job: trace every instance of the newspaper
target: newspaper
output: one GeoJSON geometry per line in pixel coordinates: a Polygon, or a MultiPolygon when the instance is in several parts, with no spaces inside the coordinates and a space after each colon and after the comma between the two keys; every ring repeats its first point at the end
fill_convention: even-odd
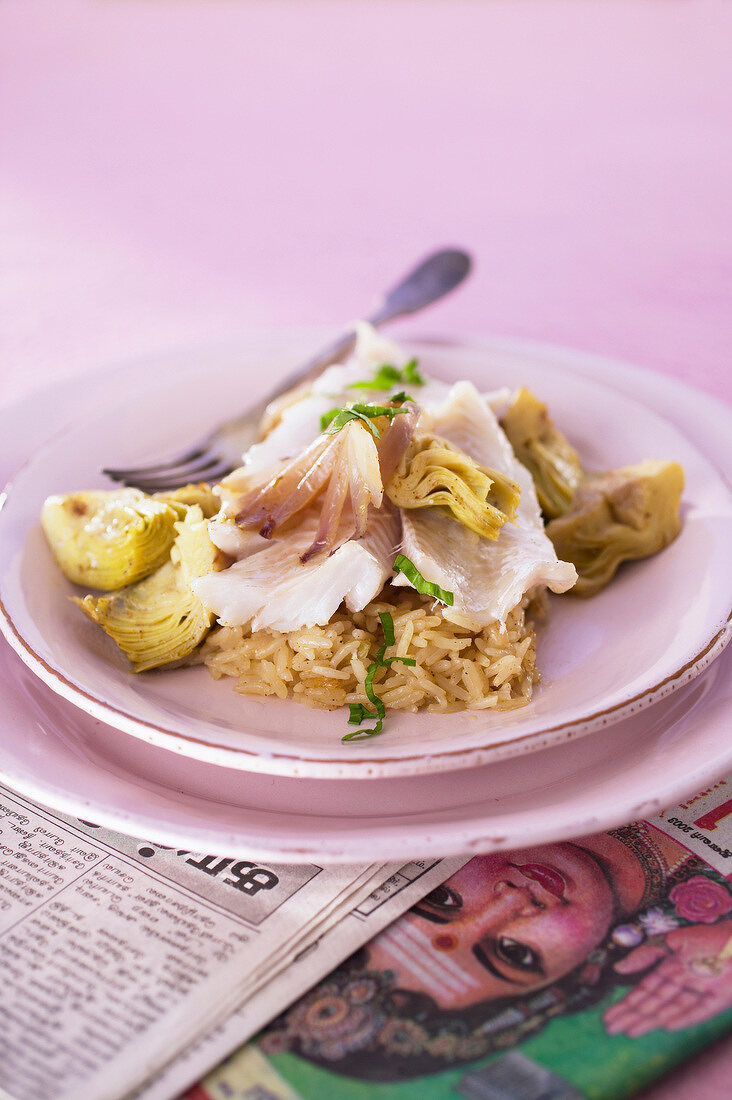
{"type": "Polygon", "coordinates": [[[413,904],[439,885],[465,862],[463,857],[441,860],[416,860],[399,868],[363,901],[307,948],[301,950],[288,969],[276,977],[246,1002],[228,1020],[206,1036],[186,1054],[167,1067],[166,1071],[135,1096],[135,1100],[167,1100],[178,1095],[234,1051],[283,1010],[359,947],[379,933],[413,904]]]}
{"type": "MultiPolygon", "coordinates": [[[[732,1027],[732,783],[721,782],[640,825],[523,853],[364,867],[275,866],[145,843],[47,810],[0,788],[0,1096],[16,1100],[171,1100],[199,1080],[190,1097],[268,1096],[289,1100],[346,1100],[363,1094],[365,1071],[371,1096],[387,1095],[394,1072],[407,1088],[415,1070],[424,1099],[484,1095],[485,1090],[543,1088],[567,1098],[593,1092],[599,1072],[611,1095],[629,1095],[629,1078],[668,1068],[732,1027]],[[544,965],[555,981],[497,1001],[472,954],[458,959],[459,941],[476,922],[499,932],[490,882],[513,879],[528,858],[539,883],[567,846],[579,861],[597,858],[604,872],[585,881],[586,895],[560,910],[567,920],[577,905],[581,924],[552,932],[544,965]],[[664,1013],[682,1013],[669,1046],[659,1012],[640,1024],[630,995],[618,1000],[618,980],[644,982],[651,953],[656,999],[664,1013]],[[311,1036],[305,1030],[323,998],[350,998],[358,987],[360,1031],[352,1035],[353,1012],[334,1042],[324,1021],[311,1036]],[[585,1027],[592,1036],[593,1060],[586,1060],[582,1043],[569,1064],[553,1056],[585,1027]],[[471,916],[450,915],[451,895],[473,898],[471,916]],[[408,994],[392,999],[389,985],[406,965],[408,994]],[[602,882],[608,878],[617,902],[603,917],[602,882]],[[477,993],[452,1004],[462,978],[477,993]],[[688,966],[680,995],[674,986],[678,965],[688,966]],[[255,1045],[247,1041],[277,1016],[255,1045]],[[555,1041],[542,1043],[541,1028],[549,1029],[555,1041]],[[431,891],[446,880],[446,899],[431,891]],[[431,906],[402,916],[416,902],[431,906]],[[416,989],[418,1017],[409,1016],[416,989]],[[427,1020],[436,1034],[422,1036],[427,1020]],[[291,1051],[284,1064],[275,1052],[291,1051]]],[[[553,916],[540,896],[532,942],[537,946],[553,916]]]]}
{"type": "Polygon", "coordinates": [[[518,1100],[578,1100],[589,1096],[615,1100],[630,1096],[722,1036],[732,1034],[732,776],[652,818],[601,833],[510,852],[476,856],[282,1014],[269,1027],[186,1094],[186,1100],[365,1100],[386,1100],[417,1095],[423,1100],[518,1100]]]}
{"type": "Polygon", "coordinates": [[[138,841],[46,809],[0,787],[0,962],[3,978],[0,994],[0,1095],[17,1100],[121,1100],[158,1076],[143,1096],[171,1098],[253,1034],[332,967],[460,865],[460,860],[362,866],[266,865],[240,858],[190,852],[138,841]],[[169,1074],[160,1072],[184,1052],[169,1074]]]}

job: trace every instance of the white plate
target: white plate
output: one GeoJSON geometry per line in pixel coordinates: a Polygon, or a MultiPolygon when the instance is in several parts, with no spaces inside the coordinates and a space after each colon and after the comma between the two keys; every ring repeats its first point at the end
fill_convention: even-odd
{"type": "Polygon", "coordinates": [[[44,687],[0,639],[4,709],[0,757],[0,782],[50,807],[144,840],[200,852],[236,854],[271,862],[347,862],[422,858],[523,847],[595,832],[650,815],[689,796],[732,770],[732,743],[729,737],[732,649],[691,684],[642,713],[586,737],[546,749],[537,756],[523,756],[460,772],[381,780],[376,799],[372,783],[355,780],[304,780],[245,772],[183,758],[100,723],[44,687]]]}
{"type": "MultiPolygon", "coordinates": [[[[98,718],[154,745],[221,766],[283,775],[321,777],[416,775],[460,768],[536,750],[610,724],[649,705],[687,683],[712,661],[730,637],[726,628],[732,599],[732,574],[728,567],[732,517],[730,492],[714,468],[679,429],[627,395],[577,374],[572,356],[495,344],[485,348],[414,346],[426,370],[447,379],[471,377],[482,387],[527,384],[548,400],[556,418],[577,445],[588,466],[602,468],[654,457],[674,458],[684,465],[687,478],[682,535],[654,559],[628,567],[608,590],[590,602],[555,598],[549,623],[539,634],[539,662],[544,678],[530,706],[508,714],[390,715],[386,734],[372,741],[342,745],[345,713],[316,714],[293,702],[240,698],[225,681],[214,684],[202,668],[132,677],[116,648],[63,597],[73,591],[54,566],[37,523],[40,506],[46,494],[107,484],[96,472],[101,465],[140,462],[181,443],[264,388],[259,365],[266,362],[269,374],[289,367],[306,344],[292,336],[255,337],[233,350],[183,355],[147,365],[158,384],[141,395],[139,383],[128,385],[133,395],[58,435],[31,459],[13,481],[0,517],[0,594],[5,634],[26,663],[54,690],[98,718]]],[[[721,405],[714,416],[730,426],[731,416],[721,405]]],[[[131,374],[117,370],[115,382],[131,374]]],[[[657,376],[658,398],[665,380],[657,376]]]]}
{"type": "MultiPolygon", "coordinates": [[[[386,859],[482,851],[550,841],[608,828],[681,800],[732,770],[732,744],[729,737],[732,655],[729,651],[691,685],[637,717],[582,739],[545,750],[539,757],[520,757],[455,775],[383,780],[375,801],[372,784],[355,781],[299,781],[245,773],[190,761],[110,729],[46,690],[7,648],[0,642],[0,681],[4,702],[3,735],[0,739],[0,781],[54,808],[145,839],[199,851],[242,852],[264,860],[342,861],[371,860],[375,850],[386,859]]],[[[563,361],[582,374],[610,375],[619,387],[659,408],[722,466],[728,463],[730,451],[729,417],[721,416],[718,402],[679,383],[629,365],[550,348],[493,342],[503,356],[563,361]]],[[[21,451],[36,448],[51,420],[91,413],[116,384],[116,375],[84,378],[82,387],[65,384],[0,414],[0,477],[13,468],[21,451]]],[[[145,363],[125,367],[130,385],[138,385],[149,367],[145,363]]],[[[309,334],[312,347],[324,334],[309,334]]]]}

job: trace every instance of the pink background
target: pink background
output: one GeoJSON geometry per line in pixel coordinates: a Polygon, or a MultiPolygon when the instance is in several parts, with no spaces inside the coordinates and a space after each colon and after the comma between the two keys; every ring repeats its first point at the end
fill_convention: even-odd
{"type": "MultiPolygon", "coordinates": [[[[464,244],[476,255],[477,272],[466,288],[427,315],[400,327],[438,334],[491,333],[538,338],[618,356],[655,367],[730,399],[732,217],[731,81],[729,59],[732,5],[721,0],[484,0],[352,0],[190,0],[6,1],[0,8],[0,71],[4,83],[0,164],[2,401],[14,400],[51,381],[146,352],[231,336],[250,327],[341,323],[367,311],[378,293],[425,251],[438,244],[464,244]]],[[[705,1056],[647,1094],[648,1100],[710,1100],[724,1093],[732,1062],[728,1048],[705,1056]]]]}
{"type": "Polygon", "coordinates": [[[49,376],[76,372],[110,360],[259,326],[342,322],[366,311],[381,288],[435,243],[465,243],[479,263],[470,286],[411,326],[446,333],[469,331],[529,336],[623,356],[687,378],[712,392],[729,395],[730,330],[728,316],[732,254],[729,42],[732,8],[725,0],[646,0],[372,1],[114,0],[87,2],[5,0],[0,9],[0,69],[5,83],[0,164],[2,194],[4,394],[15,397],[49,376]]]}

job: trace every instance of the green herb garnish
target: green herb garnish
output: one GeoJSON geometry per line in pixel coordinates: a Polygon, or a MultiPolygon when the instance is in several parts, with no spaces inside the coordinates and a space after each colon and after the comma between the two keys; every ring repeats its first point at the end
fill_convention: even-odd
{"type": "MultiPolygon", "coordinates": [[[[396,416],[407,411],[405,409],[377,405],[356,403],[340,408],[331,409],[321,417],[321,430],[328,434],[335,434],[339,431],[349,422],[357,419],[362,422],[376,439],[380,439],[380,432],[372,421],[378,417],[385,416],[392,420],[396,416]]],[[[406,395],[396,395],[403,402],[409,400],[406,395]]]]}
{"type": "Polygon", "coordinates": [[[370,719],[375,719],[377,724],[371,729],[359,729],[343,736],[342,742],[366,739],[377,735],[382,732],[386,709],[382,700],[376,694],[372,683],[378,668],[389,668],[393,663],[400,662],[409,666],[416,666],[416,659],[404,657],[385,658],[385,652],[388,647],[395,644],[395,635],[392,614],[378,612],[384,634],[385,642],[377,652],[375,660],[368,667],[364,688],[367,697],[374,707],[373,711],[361,703],[350,705],[349,724],[360,725],[370,719]]]}
{"type": "Polygon", "coordinates": [[[395,644],[395,637],[393,619],[392,615],[387,612],[384,613],[380,612],[378,613],[384,634],[386,645],[390,646],[395,644]]]}
{"type": "Polygon", "coordinates": [[[412,562],[406,556],[399,554],[396,558],[393,565],[394,570],[404,574],[416,590],[421,594],[432,596],[450,607],[454,605],[454,594],[441,588],[437,584],[427,581],[412,562]]]}
{"type": "Polygon", "coordinates": [[[383,364],[378,368],[372,380],[365,380],[354,383],[348,388],[362,389],[374,391],[382,390],[385,391],[391,389],[394,384],[403,381],[402,372],[397,368],[389,364],[383,364]]]}
{"type": "MultiPolygon", "coordinates": [[[[376,418],[380,416],[386,416],[392,419],[397,415],[406,411],[400,408],[394,408],[390,406],[377,405],[373,404],[357,404],[349,407],[355,411],[360,415],[372,418],[376,418]]],[[[396,397],[401,399],[401,393],[396,397]]]]}
{"type": "Polygon", "coordinates": [[[341,407],[334,407],[327,412],[321,415],[320,422],[320,426],[321,432],[324,432],[330,425],[341,410],[341,407]]]}
{"type": "Polygon", "coordinates": [[[382,732],[386,709],[383,702],[376,694],[373,687],[373,679],[378,668],[383,666],[376,662],[369,666],[364,684],[364,689],[367,697],[374,706],[375,711],[371,711],[363,704],[351,704],[350,709],[349,724],[361,725],[365,720],[376,719],[376,725],[371,729],[360,729],[344,735],[342,739],[343,742],[365,739],[377,735],[382,732]]]}
{"type": "Polygon", "coordinates": [[[425,385],[425,380],[418,370],[418,362],[416,358],[409,361],[402,370],[390,364],[382,364],[377,370],[373,378],[369,380],[363,380],[352,384],[349,388],[363,389],[373,391],[383,390],[388,391],[395,383],[404,382],[414,385],[425,385]]]}
{"type": "MultiPolygon", "coordinates": [[[[360,411],[358,407],[344,407],[336,410],[332,410],[324,416],[330,417],[329,421],[324,430],[326,434],[335,434],[341,430],[347,423],[353,420],[360,420],[376,439],[380,439],[380,433],[369,417],[369,416],[360,411]]],[[[367,406],[361,406],[362,409],[367,406]]]]}
{"type": "Polygon", "coordinates": [[[403,380],[410,384],[417,385],[425,385],[425,380],[418,370],[418,361],[415,357],[406,364],[402,371],[403,380]]]}
{"type": "MultiPolygon", "coordinates": [[[[357,704],[350,704],[349,711],[350,709],[349,723],[359,725],[367,719],[376,716],[363,704],[359,703],[357,704]]],[[[344,736],[343,740],[353,739],[354,734],[344,736]]],[[[368,731],[359,731],[365,734],[368,731]]]]}

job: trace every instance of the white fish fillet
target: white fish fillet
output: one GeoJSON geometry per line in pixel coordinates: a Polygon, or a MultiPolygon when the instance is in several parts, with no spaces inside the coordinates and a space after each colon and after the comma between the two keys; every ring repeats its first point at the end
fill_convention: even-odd
{"type": "Polygon", "coordinates": [[[222,511],[210,520],[208,526],[209,537],[214,545],[224,553],[233,558],[240,560],[270,547],[272,544],[255,530],[239,528],[232,517],[222,511]]]}
{"type": "MultiPolygon", "coordinates": [[[[518,462],[490,407],[505,403],[507,390],[482,395],[469,383],[450,384],[426,377],[425,385],[410,388],[424,413],[419,430],[432,430],[450,440],[481,463],[501,469],[522,485],[517,527],[505,525],[497,542],[485,541],[442,513],[426,509],[402,513],[403,535],[402,549],[426,578],[455,593],[455,606],[445,614],[478,625],[504,619],[529,588],[542,583],[559,592],[571,587],[577,578],[573,566],[558,561],[544,530],[531,476],[518,462]]],[[[370,510],[366,536],[356,542],[345,529],[337,549],[301,564],[300,557],[314,540],[319,511],[315,508],[289,536],[268,541],[255,532],[238,528],[234,521],[240,493],[221,487],[222,511],[210,521],[209,530],[214,545],[238,560],[227,569],[196,581],[195,592],[225,625],[241,625],[251,620],[253,630],[270,627],[284,631],[327,622],[343,600],[351,611],[360,610],[379,593],[389,577],[401,530],[399,516],[390,509],[370,510]]],[[[284,410],[278,426],[243,456],[244,466],[226,479],[234,485],[238,474],[261,481],[308,446],[320,434],[320,417],[333,407],[355,401],[375,402],[389,394],[348,387],[372,377],[384,362],[403,369],[410,356],[365,323],[359,323],[355,350],[345,363],[330,367],[316,380],[309,394],[284,410]]],[[[394,583],[408,584],[402,574],[394,583]]]]}
{"type": "Polygon", "coordinates": [[[378,595],[390,574],[400,534],[399,514],[389,506],[371,511],[366,535],[360,540],[351,539],[346,529],[340,547],[330,554],[320,554],[304,564],[299,559],[315,538],[319,516],[315,508],[288,537],[274,539],[261,549],[222,571],[206,575],[194,583],[193,591],[224,625],[235,626],[250,622],[253,630],[268,628],[287,631],[306,626],[326,624],[343,601],[351,612],[360,610],[378,595]]]}
{"type": "Polygon", "coordinates": [[[326,395],[313,395],[306,396],[283,410],[280,422],[262,441],[251,446],[243,457],[243,466],[228,477],[233,480],[239,475],[248,475],[273,470],[302,452],[320,433],[320,418],[337,404],[343,404],[326,395]]]}
{"type": "MultiPolygon", "coordinates": [[[[445,617],[461,619],[484,626],[496,620],[502,623],[528,590],[537,585],[545,585],[555,592],[565,592],[577,581],[574,565],[559,560],[545,532],[531,475],[516,459],[509,442],[485,400],[470,382],[458,382],[450,391],[448,399],[440,406],[434,406],[419,429],[430,430],[455,444],[479,463],[501,470],[520,484],[521,492],[516,524],[506,523],[496,541],[481,538],[440,510],[422,509],[402,512],[403,532],[402,553],[410,559],[424,578],[455,594],[454,608],[444,608],[445,617]]],[[[408,579],[401,573],[394,583],[408,586],[408,579]]]]}

